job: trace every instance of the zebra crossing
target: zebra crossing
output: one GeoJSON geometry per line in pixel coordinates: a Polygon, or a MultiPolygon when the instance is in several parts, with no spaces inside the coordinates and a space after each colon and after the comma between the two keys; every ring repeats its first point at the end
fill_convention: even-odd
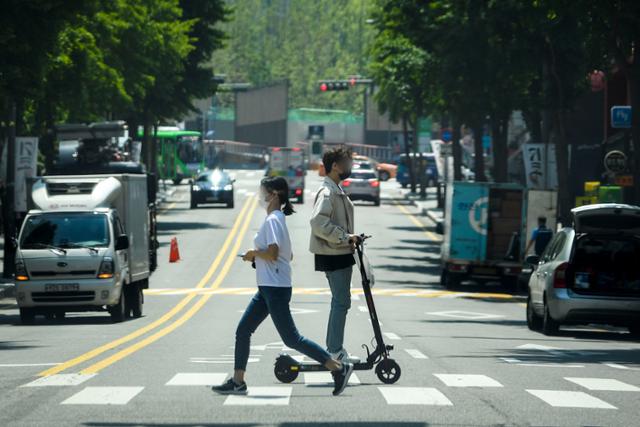
{"type": "MultiPolygon", "coordinates": [[[[365,385],[355,372],[350,379],[347,394],[362,395],[358,391],[366,387],[367,400],[396,407],[401,405],[442,406],[453,407],[457,405],[455,389],[463,388],[500,390],[504,395],[499,395],[501,401],[517,393],[533,398],[543,407],[586,409],[617,410],[614,399],[618,396],[640,392],[640,386],[611,378],[571,377],[559,377],[555,389],[523,389],[505,384],[488,375],[470,374],[433,373],[429,377],[428,386],[406,386],[402,384],[375,386],[365,385]],[[371,397],[371,389],[375,387],[376,392],[371,397]],[[576,385],[584,391],[575,391],[576,385]],[[607,392],[601,397],[597,392],[607,392]]],[[[92,386],[91,382],[97,375],[69,374],[59,374],[37,379],[20,387],[59,387],[78,388],[78,391],[60,402],[61,405],[127,405],[144,393],[153,393],[157,386],[132,385],[122,386],[92,386]]],[[[224,406],[272,406],[295,405],[297,396],[303,397],[305,387],[331,387],[333,383],[330,372],[309,372],[303,374],[298,382],[293,384],[276,384],[249,386],[248,394],[240,396],[223,396],[213,395],[214,403],[224,406]]],[[[208,387],[222,383],[228,378],[228,372],[178,372],[167,378],[164,386],[182,394],[185,388],[191,388],[203,393],[210,393],[208,387]]]]}

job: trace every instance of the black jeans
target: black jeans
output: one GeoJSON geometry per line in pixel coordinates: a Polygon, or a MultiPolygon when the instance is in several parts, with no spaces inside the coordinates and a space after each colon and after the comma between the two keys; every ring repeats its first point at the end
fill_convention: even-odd
{"type": "Polygon", "coordinates": [[[260,324],[270,315],[280,336],[287,347],[294,349],[324,365],[331,357],[329,353],[313,341],[301,336],[296,327],[289,308],[292,292],[292,287],[279,287],[259,286],[257,293],[253,296],[240,321],[236,331],[235,358],[235,370],[246,370],[250,349],[250,338],[260,324]]]}

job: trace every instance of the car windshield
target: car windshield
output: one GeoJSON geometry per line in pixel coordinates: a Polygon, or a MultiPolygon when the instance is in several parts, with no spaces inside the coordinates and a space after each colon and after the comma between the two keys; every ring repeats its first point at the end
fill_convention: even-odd
{"type": "Polygon", "coordinates": [[[197,182],[206,182],[218,185],[226,185],[230,183],[230,179],[228,175],[217,171],[212,172],[200,175],[197,179],[197,182]]]}
{"type": "Polygon", "coordinates": [[[366,169],[370,170],[373,169],[372,164],[368,162],[354,162],[353,167],[355,169],[366,169]]]}
{"type": "Polygon", "coordinates": [[[80,246],[99,247],[106,247],[109,243],[109,234],[107,217],[103,214],[83,213],[75,213],[63,214],[47,214],[31,216],[26,220],[21,237],[21,248],[26,249],[39,249],[45,247],[71,248],[80,246]]]}
{"type": "Polygon", "coordinates": [[[361,179],[365,180],[372,179],[376,179],[377,177],[375,173],[371,172],[356,172],[354,171],[351,176],[352,179],[361,179]]]}

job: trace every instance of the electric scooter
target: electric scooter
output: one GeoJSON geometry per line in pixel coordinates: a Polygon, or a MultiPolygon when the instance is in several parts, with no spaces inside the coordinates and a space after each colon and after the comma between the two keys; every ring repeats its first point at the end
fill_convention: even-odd
{"type": "MultiPolygon", "coordinates": [[[[400,367],[396,361],[388,356],[394,345],[385,345],[382,335],[378,318],[371,291],[372,281],[373,276],[367,259],[364,253],[364,241],[372,236],[361,234],[361,240],[356,247],[358,265],[362,279],[362,285],[374,333],[375,347],[372,352],[366,344],[361,345],[367,352],[366,361],[354,364],[354,370],[370,370],[375,367],[376,374],[380,381],[386,384],[393,384],[399,380],[401,373],[400,367]]],[[[307,372],[328,371],[325,367],[316,363],[301,363],[286,353],[282,353],[276,360],[274,371],[276,378],[282,383],[291,383],[297,378],[300,372],[307,372]]]]}

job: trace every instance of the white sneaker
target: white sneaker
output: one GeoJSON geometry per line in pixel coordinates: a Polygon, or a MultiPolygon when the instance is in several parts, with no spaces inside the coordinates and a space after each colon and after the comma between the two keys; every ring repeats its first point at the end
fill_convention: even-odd
{"type": "Polygon", "coordinates": [[[339,352],[331,354],[332,358],[336,360],[347,362],[353,364],[361,363],[360,362],[360,358],[356,356],[352,355],[349,354],[346,350],[347,349],[342,348],[339,352]]]}

